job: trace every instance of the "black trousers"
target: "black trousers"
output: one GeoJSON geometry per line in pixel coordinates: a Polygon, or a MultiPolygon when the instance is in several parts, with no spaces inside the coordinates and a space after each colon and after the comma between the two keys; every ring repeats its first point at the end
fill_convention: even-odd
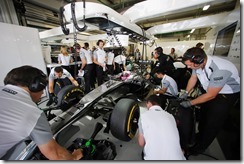
{"type": "Polygon", "coordinates": [[[107,74],[112,75],[114,74],[114,66],[112,65],[106,65],[107,69],[107,74]]]}
{"type": "Polygon", "coordinates": [[[240,92],[232,94],[220,94],[216,96],[216,98],[205,103],[201,106],[199,125],[198,130],[199,128],[199,136],[197,144],[197,148],[201,150],[201,149],[204,150],[210,145],[222,128],[229,115],[229,110],[231,110],[235,102],[239,99],[240,99],[240,92]]]}
{"type": "Polygon", "coordinates": [[[96,65],[96,69],[97,81],[99,87],[104,81],[104,74],[103,67],[96,65]]]}
{"type": "Polygon", "coordinates": [[[92,75],[93,77],[92,73],[93,69],[93,64],[87,64],[84,68],[84,72],[85,72],[84,76],[85,82],[85,93],[89,93],[91,89],[92,75]]]}

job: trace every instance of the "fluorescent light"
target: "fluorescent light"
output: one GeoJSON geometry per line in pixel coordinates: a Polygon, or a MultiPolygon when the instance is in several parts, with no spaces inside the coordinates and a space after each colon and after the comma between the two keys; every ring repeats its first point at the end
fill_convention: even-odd
{"type": "Polygon", "coordinates": [[[203,7],[203,11],[207,10],[210,6],[211,5],[206,5],[203,7]]]}
{"type": "Polygon", "coordinates": [[[196,29],[192,29],[190,33],[193,33],[195,30],[196,29]]]}

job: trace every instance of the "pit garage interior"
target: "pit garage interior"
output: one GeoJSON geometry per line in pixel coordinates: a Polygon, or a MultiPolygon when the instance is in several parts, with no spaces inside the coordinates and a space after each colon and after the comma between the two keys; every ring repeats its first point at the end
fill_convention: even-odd
{"type": "MultiPolygon", "coordinates": [[[[163,46],[168,53],[171,47],[167,46],[167,42],[174,43],[173,45],[178,42],[184,50],[190,45],[194,45],[199,42],[210,43],[209,53],[214,53],[214,49],[218,32],[234,22],[216,23],[216,22],[200,25],[200,19],[205,21],[207,17],[211,18],[219,14],[224,14],[231,20],[232,12],[242,14],[241,9],[242,2],[237,0],[203,0],[193,5],[186,5],[178,4],[182,8],[167,11],[163,6],[164,12],[153,15],[149,13],[154,8],[148,9],[141,8],[149,14],[143,18],[137,17],[132,8],[145,0],[77,0],[80,4],[89,2],[101,4],[110,8],[119,14],[130,17],[130,22],[138,26],[137,31],[119,26],[117,33],[118,35],[124,32],[133,33],[129,38],[130,47],[127,47],[127,54],[133,53],[136,47],[141,50],[143,63],[136,65],[134,73],[131,73],[132,79],[127,78],[127,81],[122,81],[117,77],[109,77],[105,83],[85,95],[77,90],[77,94],[80,99],[66,106],[67,101],[71,101],[73,95],[65,102],[61,100],[57,109],[55,105],[48,107],[45,105],[48,100],[48,91],[45,92],[38,106],[50,117],[49,122],[57,140],[61,145],[68,149],[73,149],[74,141],[78,138],[82,138],[87,141],[93,134],[95,127],[101,127],[94,139],[100,145],[100,141],[107,145],[110,156],[109,158],[119,161],[137,161],[142,160],[142,148],[138,145],[137,132],[132,126],[132,133],[131,139],[125,138],[120,139],[116,126],[122,129],[128,124],[123,125],[115,123],[111,125],[111,119],[114,108],[138,108],[137,112],[133,113],[137,119],[141,113],[147,111],[145,99],[150,91],[148,88],[150,84],[144,83],[141,75],[149,68],[151,57],[151,53],[156,46],[163,46]],[[147,49],[144,45],[148,34],[142,31],[150,31],[153,35],[154,41],[148,44],[151,45],[147,49]],[[187,21],[197,27],[193,31],[190,24],[189,28],[179,26],[187,25],[187,21]],[[210,4],[210,9],[203,11],[202,9],[205,4],[210,4]],[[178,30],[173,29],[174,24],[180,28],[178,30]],[[195,20],[199,21],[197,25],[191,22],[195,20]],[[160,32],[156,32],[159,28],[164,29],[160,32]],[[61,105],[65,105],[63,109],[59,109],[61,105]]],[[[56,62],[58,48],[62,45],[66,45],[70,46],[77,42],[84,43],[89,37],[90,49],[95,43],[93,36],[101,37],[108,33],[102,19],[96,18],[86,18],[86,22],[88,26],[87,31],[75,33],[72,24],[68,21],[65,26],[71,31],[66,36],[61,29],[60,18],[60,8],[71,4],[72,0],[1,0],[0,5],[0,22],[11,24],[23,27],[32,28],[38,31],[40,40],[33,39],[35,44],[39,44],[37,49],[40,50],[40,54],[44,50],[38,47],[50,45],[52,48],[51,63],[38,63],[39,58],[32,60],[48,74],[51,68],[46,65],[56,62]],[[95,27],[98,23],[100,27],[95,27]]],[[[212,161],[219,160],[223,161],[232,160],[242,160],[242,146],[241,131],[242,119],[240,109],[240,101],[237,101],[230,113],[229,117],[221,131],[204,153],[188,156],[187,160],[200,162],[205,161],[212,161]]],[[[19,155],[20,150],[14,151],[10,159],[27,160],[40,160],[45,159],[36,148],[34,142],[29,142],[18,149],[28,148],[26,155],[19,155]]],[[[239,70],[241,69],[240,62],[240,45],[235,46],[232,40],[230,51],[237,51],[238,55],[228,56],[231,61],[236,62],[239,70]]],[[[22,61],[27,60],[29,62],[16,63],[17,65],[25,63],[29,64],[32,54],[37,52],[30,47],[30,54],[27,54],[27,59],[20,57],[22,61]]],[[[2,78],[11,67],[6,63],[1,62],[1,67],[4,71],[0,74],[2,78]]],[[[61,93],[60,99],[65,99],[65,95],[69,94],[74,88],[68,88],[61,93]]],[[[21,52],[28,48],[29,41],[24,41],[22,46],[21,52]]],[[[236,21],[234,32],[240,29],[240,20],[236,21]]],[[[15,38],[19,30],[16,26],[17,33],[10,36],[17,43],[19,38],[15,38]]],[[[83,22],[82,19],[78,21],[78,25],[82,27],[83,22]]],[[[159,3],[159,0],[148,0],[152,3],[159,3]]],[[[2,48],[6,53],[4,46],[8,45],[2,41],[2,48]]],[[[240,38],[240,34],[236,34],[233,38],[240,38]]],[[[111,25],[116,27],[116,23],[111,21],[111,25]]],[[[197,94],[198,90],[192,92],[192,95],[197,94]]],[[[131,120],[133,125],[138,122],[131,120]]],[[[13,60],[14,56],[6,58],[13,60]]],[[[112,18],[107,16],[108,20],[112,20],[112,18]]],[[[177,51],[181,56],[183,52],[177,51]]],[[[117,118],[120,123],[124,121],[117,118]]],[[[124,113],[126,118],[129,113],[124,113]]],[[[13,46],[7,49],[15,49],[13,46]]],[[[4,38],[9,35],[3,34],[4,38]]],[[[3,27],[4,30],[10,27],[3,27]]]]}

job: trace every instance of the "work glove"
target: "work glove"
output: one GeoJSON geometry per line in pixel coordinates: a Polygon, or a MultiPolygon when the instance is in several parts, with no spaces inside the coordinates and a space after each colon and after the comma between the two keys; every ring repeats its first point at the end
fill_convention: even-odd
{"type": "Polygon", "coordinates": [[[184,91],[179,97],[180,99],[185,100],[186,100],[188,96],[188,92],[186,91],[184,91]]]}
{"type": "Polygon", "coordinates": [[[49,106],[54,103],[57,103],[57,99],[58,100],[54,93],[50,93],[49,96],[49,100],[46,105],[47,106],[49,106]]]}
{"type": "Polygon", "coordinates": [[[191,107],[192,105],[190,101],[188,100],[186,101],[182,101],[180,104],[182,107],[187,108],[191,107]]]}

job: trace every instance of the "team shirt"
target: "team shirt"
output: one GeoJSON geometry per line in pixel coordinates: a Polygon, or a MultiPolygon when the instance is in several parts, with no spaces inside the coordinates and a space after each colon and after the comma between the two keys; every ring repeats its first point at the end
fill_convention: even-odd
{"type": "Polygon", "coordinates": [[[206,92],[208,88],[210,88],[223,87],[219,93],[222,94],[230,94],[240,92],[240,79],[237,68],[236,68],[234,64],[227,60],[223,59],[219,57],[207,56],[207,62],[204,68],[205,69],[200,68],[196,70],[192,70],[192,74],[196,74],[206,92]]]}
{"type": "Polygon", "coordinates": [[[93,63],[92,58],[92,54],[91,50],[87,50],[83,48],[81,48],[80,51],[80,57],[81,59],[85,59],[87,63],[88,64],[92,64],[93,63]]]}
{"type": "Polygon", "coordinates": [[[53,137],[49,124],[45,115],[37,106],[32,100],[28,92],[21,88],[17,86],[11,85],[7,85],[0,88],[0,102],[1,106],[0,115],[0,158],[4,156],[8,150],[17,144],[25,140],[32,140],[38,145],[45,144],[50,141],[53,137]]]}
{"type": "Polygon", "coordinates": [[[101,49],[98,47],[94,52],[94,58],[96,58],[99,63],[104,64],[106,63],[106,52],[102,49],[101,49]]]}
{"type": "Polygon", "coordinates": [[[71,54],[69,54],[66,56],[62,54],[59,54],[58,57],[58,61],[61,62],[61,65],[68,66],[70,63],[71,58],[71,54]]]}
{"type": "Polygon", "coordinates": [[[113,63],[114,57],[114,53],[113,52],[109,52],[107,55],[108,60],[107,61],[107,65],[112,65],[113,63]]]}
{"type": "Polygon", "coordinates": [[[141,114],[138,125],[139,127],[139,132],[143,135],[145,140],[144,153],[144,159],[147,160],[185,160],[184,154],[183,153],[181,149],[180,142],[179,134],[174,117],[170,114],[162,109],[160,106],[155,105],[151,107],[150,106],[149,110],[141,114]]]}
{"type": "Polygon", "coordinates": [[[161,88],[167,88],[166,92],[165,94],[169,93],[170,95],[177,96],[178,94],[178,88],[177,84],[174,79],[169,76],[165,74],[162,80],[161,81],[161,88]]]}
{"type": "MultiPolygon", "coordinates": [[[[54,80],[59,78],[55,76],[55,72],[54,69],[56,68],[52,68],[49,75],[49,80],[53,81],[54,80]]],[[[71,74],[65,69],[63,69],[63,73],[61,77],[58,79],[65,79],[67,76],[67,78],[71,77],[71,74]]]]}

